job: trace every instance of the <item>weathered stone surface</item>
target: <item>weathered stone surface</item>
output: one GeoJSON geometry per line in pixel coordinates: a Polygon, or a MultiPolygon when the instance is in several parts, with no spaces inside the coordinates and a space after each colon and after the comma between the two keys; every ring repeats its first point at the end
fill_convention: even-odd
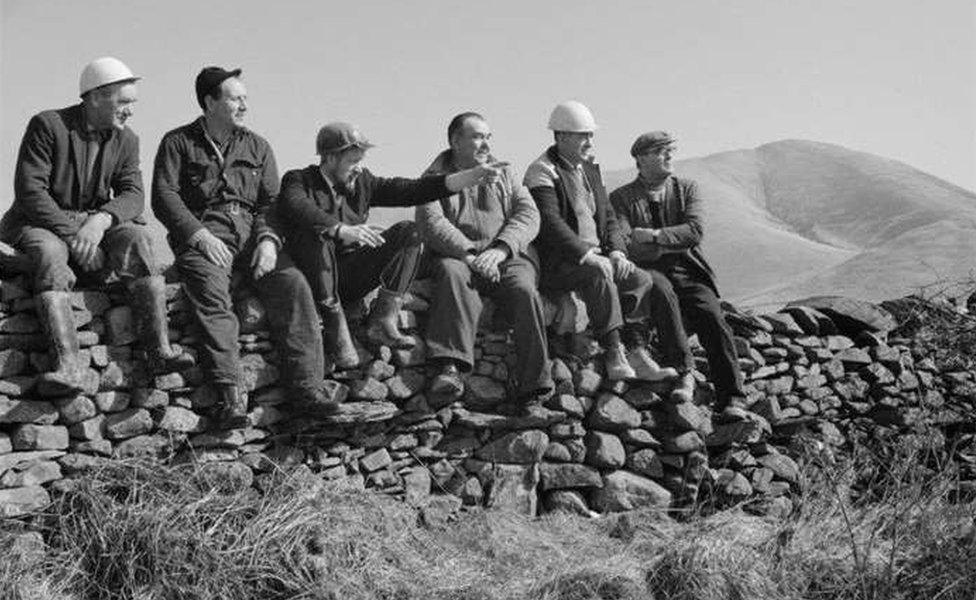
{"type": "Polygon", "coordinates": [[[609,433],[597,431],[589,431],[584,439],[587,451],[585,462],[600,469],[613,469],[621,467],[625,464],[626,455],[622,443],[618,437],[609,433]]]}
{"type": "Polygon", "coordinates": [[[367,472],[373,472],[388,466],[393,462],[386,448],[382,448],[366,455],[359,461],[362,468],[367,472]]]}
{"type": "Polygon", "coordinates": [[[587,419],[588,426],[596,429],[608,431],[621,431],[638,427],[641,423],[640,413],[620,397],[610,393],[603,393],[597,398],[596,402],[587,419]]]}
{"type": "Polygon", "coordinates": [[[53,461],[37,461],[20,470],[14,469],[6,471],[0,478],[0,487],[7,488],[28,487],[42,485],[62,478],[62,474],[61,469],[58,463],[53,461]]]}
{"type": "Polygon", "coordinates": [[[627,469],[642,476],[653,478],[659,478],[663,476],[663,465],[656,452],[651,449],[644,449],[630,454],[627,458],[626,463],[627,469]]]}
{"type": "Polygon", "coordinates": [[[421,371],[413,369],[405,369],[384,382],[388,387],[390,397],[395,400],[405,400],[423,391],[426,384],[426,378],[421,371]]]}
{"type": "Polygon", "coordinates": [[[706,436],[711,433],[712,429],[711,420],[707,413],[691,402],[683,402],[679,404],[669,404],[665,405],[665,414],[669,425],[679,431],[685,431],[692,430],[706,436]]]}
{"type": "Polygon", "coordinates": [[[662,442],[664,451],[670,453],[683,454],[699,450],[704,449],[705,444],[700,435],[695,431],[689,431],[677,435],[673,437],[665,437],[662,442]]]}
{"type": "Polygon", "coordinates": [[[779,333],[789,335],[800,335],[804,333],[803,329],[799,326],[791,315],[786,313],[774,313],[759,316],[759,318],[768,322],[772,327],[774,333],[779,333]]]}
{"type": "Polygon", "coordinates": [[[68,430],[65,426],[25,424],[18,427],[11,436],[12,445],[15,450],[62,450],[67,448],[69,444],[68,430]]]}
{"type": "Polygon", "coordinates": [[[129,408],[131,400],[131,395],[125,392],[112,391],[102,392],[95,395],[94,402],[100,412],[108,413],[113,412],[120,412],[129,408]]]}
{"type": "Polygon", "coordinates": [[[602,382],[602,378],[599,373],[589,368],[585,368],[578,371],[574,377],[574,382],[576,393],[582,396],[587,396],[591,397],[595,395],[599,389],[602,382]]]}
{"type": "Polygon", "coordinates": [[[279,373],[277,367],[267,362],[263,355],[259,354],[247,354],[240,357],[240,362],[242,374],[242,384],[244,389],[249,392],[258,389],[262,388],[273,383],[279,379],[279,373]]]}
{"type": "Polygon", "coordinates": [[[12,452],[13,448],[12,443],[8,434],[6,433],[0,432],[0,455],[5,454],[12,452]]]}
{"type": "Polygon", "coordinates": [[[765,467],[770,469],[778,478],[794,484],[798,481],[800,473],[799,468],[795,461],[786,455],[779,453],[770,453],[757,458],[758,462],[765,467]]]}
{"type": "Polygon", "coordinates": [[[131,406],[138,408],[152,409],[164,407],[169,404],[169,394],[165,391],[153,388],[140,387],[133,390],[130,400],[131,406]]]}
{"type": "Polygon", "coordinates": [[[24,373],[28,364],[28,357],[24,352],[14,349],[9,349],[5,350],[0,350],[0,377],[8,377],[20,375],[24,373]]]}
{"type": "Polygon", "coordinates": [[[563,511],[585,517],[592,517],[599,515],[588,508],[587,504],[583,496],[579,492],[568,490],[554,490],[546,493],[543,497],[543,510],[548,513],[550,512],[563,511]]]}
{"type": "Polygon", "coordinates": [[[553,441],[550,441],[544,454],[544,461],[550,462],[561,463],[573,462],[571,454],[567,446],[561,443],[553,441]]]}
{"type": "Polygon", "coordinates": [[[157,426],[161,430],[186,433],[192,433],[204,431],[207,424],[205,418],[190,410],[175,406],[167,406],[160,417],[157,426]]]}
{"type": "Polygon", "coordinates": [[[39,511],[50,503],[50,497],[47,491],[39,486],[30,486],[0,490],[0,517],[15,517],[39,511]]]}
{"type": "Polygon", "coordinates": [[[544,454],[549,441],[547,433],[537,430],[525,430],[508,434],[485,445],[476,452],[476,456],[484,461],[521,464],[539,462],[544,454]]]}
{"type": "Polygon", "coordinates": [[[643,429],[631,429],[620,434],[621,440],[625,443],[640,448],[648,448],[659,449],[661,445],[660,441],[655,438],[651,433],[643,429]]]}
{"type": "Polygon", "coordinates": [[[537,497],[536,490],[539,480],[538,464],[517,465],[511,464],[495,464],[469,460],[464,463],[467,470],[477,476],[482,488],[489,490],[485,502],[486,507],[506,511],[512,511],[532,516],[537,512],[537,497]]]}
{"type": "Polygon", "coordinates": [[[602,512],[616,512],[625,511],[648,507],[666,509],[670,506],[672,499],[671,493],[661,486],[650,479],[623,470],[619,470],[603,475],[604,486],[589,493],[590,505],[595,509],[602,512]]]}
{"type": "Polygon", "coordinates": [[[13,376],[0,380],[0,395],[11,397],[19,397],[27,395],[35,385],[36,381],[36,376],[28,375],[13,376]]]}
{"type": "Polygon", "coordinates": [[[558,464],[548,463],[542,463],[539,468],[540,476],[540,489],[544,491],[558,489],[577,488],[600,487],[603,483],[600,473],[595,469],[581,464],[571,463],[558,464]]]}
{"type": "Polygon", "coordinates": [[[490,377],[476,376],[468,377],[465,387],[465,405],[474,410],[479,410],[490,409],[505,401],[507,396],[504,386],[490,377]]]}
{"type": "Polygon", "coordinates": [[[59,419],[59,412],[52,403],[44,401],[22,400],[14,400],[4,397],[0,397],[0,423],[22,423],[53,424],[59,419]]]}
{"type": "Polygon", "coordinates": [[[193,482],[200,488],[204,490],[212,489],[225,494],[233,494],[250,488],[254,480],[253,470],[242,463],[234,461],[209,461],[195,466],[192,475],[193,482]]]}
{"type": "Polygon", "coordinates": [[[373,378],[368,378],[354,381],[350,384],[350,396],[355,399],[374,402],[385,400],[389,391],[385,384],[373,378]]]}
{"type": "MultiPolygon", "coordinates": [[[[381,401],[379,402],[346,402],[340,405],[338,411],[321,419],[324,424],[348,424],[386,421],[391,419],[400,413],[396,405],[391,402],[381,401]]],[[[258,407],[270,411],[276,410],[272,407],[258,407]]],[[[254,426],[261,426],[255,420],[254,426]]]]}
{"type": "Polygon", "coordinates": [[[69,427],[68,431],[71,438],[82,440],[91,440],[102,439],[104,435],[104,428],[105,416],[100,414],[88,419],[74,424],[69,427]]]}
{"type": "Polygon", "coordinates": [[[871,303],[855,299],[837,296],[818,296],[790,302],[787,306],[806,306],[819,311],[829,317],[843,334],[854,336],[861,331],[878,331],[885,332],[894,329],[896,322],[892,315],[881,307],[871,303]]]}
{"type": "Polygon", "coordinates": [[[414,505],[418,505],[424,502],[430,495],[432,482],[430,474],[427,469],[420,467],[411,467],[399,473],[401,477],[404,489],[404,500],[410,504],[414,505]]]}
{"type": "Polygon", "coordinates": [[[712,434],[706,437],[705,442],[707,446],[712,448],[728,446],[735,443],[752,443],[760,441],[764,435],[771,433],[771,427],[766,419],[754,413],[747,413],[747,420],[716,425],[712,434]]]}
{"type": "Polygon", "coordinates": [[[585,411],[582,404],[578,398],[571,394],[556,394],[545,404],[548,408],[566,413],[568,416],[582,419],[585,415],[585,411]]]}
{"type": "Polygon", "coordinates": [[[132,408],[124,411],[107,415],[104,426],[105,436],[112,440],[123,440],[149,433],[153,430],[154,422],[148,410],[132,408]]]}
{"type": "Polygon", "coordinates": [[[95,416],[98,412],[95,403],[87,397],[83,396],[76,396],[55,400],[55,405],[60,415],[61,422],[65,424],[70,425],[89,419],[95,416]]]}

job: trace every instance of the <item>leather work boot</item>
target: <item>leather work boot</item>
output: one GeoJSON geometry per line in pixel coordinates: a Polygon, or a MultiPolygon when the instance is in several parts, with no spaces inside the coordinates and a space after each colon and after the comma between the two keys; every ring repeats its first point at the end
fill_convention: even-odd
{"type": "Polygon", "coordinates": [[[607,348],[604,359],[607,378],[612,381],[616,381],[629,379],[633,379],[637,376],[635,372],[628,362],[624,348],[622,344],[612,344],[607,348]]]}
{"type": "Polygon", "coordinates": [[[323,323],[323,341],[326,354],[332,356],[336,367],[341,370],[356,368],[360,363],[359,354],[354,344],[341,303],[337,302],[320,304],[320,313],[323,323]]]}
{"type": "Polygon", "coordinates": [[[464,383],[459,369],[456,363],[452,361],[446,361],[432,381],[430,387],[430,393],[442,396],[448,396],[455,399],[461,396],[464,391],[464,383]]]}
{"type": "Polygon", "coordinates": [[[676,369],[670,367],[662,368],[658,364],[651,356],[647,349],[641,346],[633,349],[629,354],[629,363],[635,372],[635,378],[642,381],[655,382],[663,381],[669,379],[674,379],[678,377],[678,373],[676,369]]]}
{"type": "Polygon", "coordinates": [[[240,429],[245,428],[250,424],[247,415],[247,395],[235,384],[216,384],[215,389],[217,397],[213,419],[218,429],[240,429]]]}
{"type": "Polygon", "coordinates": [[[289,405],[291,410],[304,416],[313,417],[321,417],[337,413],[340,403],[334,399],[322,387],[303,386],[291,389],[289,405]]]}
{"type": "Polygon", "coordinates": [[[187,353],[175,351],[170,344],[168,336],[164,278],[160,276],[149,276],[132,280],[127,286],[131,296],[129,301],[135,322],[136,329],[147,356],[147,363],[152,374],[167,373],[184,370],[194,365],[194,359],[187,353]]]}
{"type": "Polygon", "coordinates": [[[79,356],[80,348],[71,305],[70,293],[66,291],[44,291],[37,295],[36,302],[37,314],[49,341],[53,357],[53,370],[40,376],[37,383],[38,393],[44,396],[57,396],[78,394],[84,390],[87,371],[86,366],[82,364],[79,356]]]}
{"type": "Polygon", "coordinates": [[[397,323],[399,310],[402,303],[402,295],[381,287],[378,296],[374,303],[367,322],[367,339],[372,343],[378,345],[386,345],[392,348],[401,349],[409,349],[416,345],[415,339],[400,332],[397,323]]]}
{"type": "Polygon", "coordinates": [[[682,374],[677,386],[671,391],[670,398],[671,402],[675,404],[679,404],[693,401],[696,387],[696,382],[693,374],[689,371],[682,374]]]}

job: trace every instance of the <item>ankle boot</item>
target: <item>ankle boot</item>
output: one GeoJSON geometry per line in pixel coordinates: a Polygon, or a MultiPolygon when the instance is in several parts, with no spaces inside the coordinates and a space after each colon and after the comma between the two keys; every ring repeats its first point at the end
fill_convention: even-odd
{"type": "Polygon", "coordinates": [[[356,368],[360,363],[359,354],[354,344],[341,303],[337,302],[320,304],[320,312],[323,323],[323,340],[326,354],[332,356],[336,367],[341,370],[356,368]]]}
{"type": "Polygon", "coordinates": [[[338,412],[340,403],[321,387],[307,386],[293,388],[290,392],[289,408],[297,414],[307,417],[324,417],[338,412]]]}
{"type": "Polygon", "coordinates": [[[247,396],[236,384],[215,384],[216,401],[213,419],[218,429],[237,429],[246,428],[249,423],[247,416],[247,396]]]}
{"type": "Polygon", "coordinates": [[[636,375],[635,371],[629,364],[622,344],[616,343],[609,346],[606,351],[604,359],[607,377],[610,381],[616,381],[630,379],[634,379],[636,375]]]}
{"type": "Polygon", "coordinates": [[[79,357],[80,347],[74,321],[69,292],[63,291],[46,291],[36,295],[37,314],[49,341],[53,356],[53,370],[40,376],[37,385],[38,394],[45,396],[57,396],[77,394],[84,391],[87,369],[82,365],[79,357]]]}
{"type": "Polygon", "coordinates": [[[182,370],[193,366],[195,360],[188,354],[173,350],[169,342],[168,336],[165,291],[165,282],[161,276],[149,276],[132,280],[128,285],[130,296],[130,304],[139,338],[146,352],[149,369],[153,374],[166,373],[182,370]]]}
{"type": "Polygon", "coordinates": [[[651,356],[645,347],[639,346],[631,350],[628,357],[629,363],[635,372],[635,378],[643,381],[656,382],[679,377],[676,369],[670,367],[662,368],[658,364],[651,356]]]}
{"type": "Polygon", "coordinates": [[[672,391],[670,395],[671,402],[675,404],[680,404],[686,402],[692,402],[694,399],[694,395],[696,387],[696,382],[693,374],[689,371],[682,374],[677,386],[672,391]]]}
{"type": "Polygon", "coordinates": [[[417,342],[410,336],[403,335],[399,330],[397,323],[399,310],[402,302],[402,296],[385,288],[380,288],[378,297],[374,303],[367,322],[367,338],[372,343],[378,345],[386,345],[392,348],[407,349],[414,347],[417,342]]]}

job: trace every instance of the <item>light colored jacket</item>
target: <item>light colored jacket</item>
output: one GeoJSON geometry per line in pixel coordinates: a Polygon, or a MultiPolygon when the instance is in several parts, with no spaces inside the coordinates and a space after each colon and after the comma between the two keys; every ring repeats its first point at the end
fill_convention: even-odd
{"type": "MultiPolygon", "coordinates": [[[[435,254],[462,259],[469,251],[478,252],[498,242],[508,247],[512,256],[525,255],[531,258],[529,245],[538,233],[540,220],[538,210],[531,196],[509,167],[505,167],[500,178],[491,184],[484,183],[467,188],[454,195],[416,207],[416,221],[426,244],[435,254]]],[[[452,151],[448,149],[439,154],[424,175],[447,174],[459,171],[453,159],[452,151]]]]}

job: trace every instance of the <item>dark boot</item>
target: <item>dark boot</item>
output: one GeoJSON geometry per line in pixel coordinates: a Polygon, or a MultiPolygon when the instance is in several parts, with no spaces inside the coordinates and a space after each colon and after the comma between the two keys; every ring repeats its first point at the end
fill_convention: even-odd
{"type": "Polygon", "coordinates": [[[291,397],[289,404],[290,410],[302,416],[313,417],[322,417],[336,413],[339,409],[340,402],[335,399],[322,387],[303,386],[292,389],[290,393],[291,397]]]}
{"type": "Polygon", "coordinates": [[[40,376],[37,383],[37,392],[43,396],[58,396],[78,394],[84,391],[87,372],[86,365],[82,365],[79,356],[80,349],[77,332],[75,326],[69,291],[46,291],[36,295],[37,313],[44,330],[48,337],[54,361],[53,370],[40,376]]]}
{"type": "Polygon", "coordinates": [[[324,303],[320,305],[319,310],[323,323],[323,340],[326,354],[331,355],[337,369],[344,370],[354,368],[358,366],[360,362],[359,354],[354,344],[342,306],[338,301],[334,303],[324,303]]]}
{"type": "Polygon", "coordinates": [[[430,386],[430,393],[451,398],[453,400],[458,398],[464,393],[464,382],[460,370],[455,362],[451,360],[445,360],[438,373],[434,378],[430,386]]]}
{"type": "Polygon", "coordinates": [[[400,331],[397,324],[399,311],[402,303],[402,295],[381,287],[378,296],[374,303],[367,322],[367,337],[371,343],[378,345],[386,345],[392,348],[407,349],[414,347],[417,342],[410,336],[403,335],[400,331]]]}
{"type": "Polygon", "coordinates": [[[168,338],[165,290],[165,282],[161,276],[150,276],[132,280],[128,285],[130,296],[130,304],[139,338],[145,349],[149,368],[153,374],[181,371],[194,365],[194,359],[188,354],[172,350],[168,338]]]}
{"type": "Polygon", "coordinates": [[[216,401],[213,419],[217,429],[239,429],[246,428],[249,424],[247,416],[247,395],[236,384],[215,384],[216,401]]]}

